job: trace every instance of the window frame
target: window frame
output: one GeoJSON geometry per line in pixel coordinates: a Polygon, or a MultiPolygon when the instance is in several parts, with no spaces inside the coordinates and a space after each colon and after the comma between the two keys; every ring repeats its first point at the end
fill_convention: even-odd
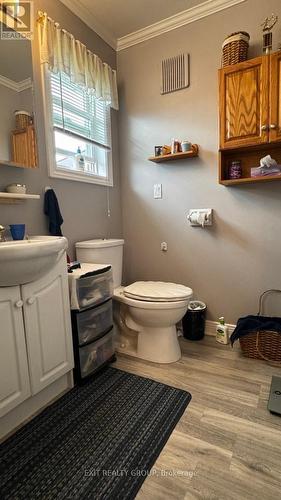
{"type": "Polygon", "coordinates": [[[41,73],[44,117],[45,125],[45,135],[47,159],[48,171],[49,177],[57,178],[106,186],[113,186],[112,146],[112,123],[111,108],[109,109],[110,131],[110,145],[111,149],[108,153],[107,177],[104,177],[93,174],[87,174],[86,172],[63,169],[57,166],[56,157],[56,152],[54,128],[53,115],[52,108],[53,110],[51,87],[51,82],[50,73],[47,64],[42,64],[41,73]]]}

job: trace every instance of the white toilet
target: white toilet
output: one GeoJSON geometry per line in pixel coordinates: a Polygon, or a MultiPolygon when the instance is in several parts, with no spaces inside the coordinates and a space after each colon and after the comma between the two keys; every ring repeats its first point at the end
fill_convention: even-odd
{"type": "Polygon", "coordinates": [[[186,312],[189,300],[192,296],[192,290],[186,286],[170,283],[147,281],[139,281],[125,287],[121,287],[124,239],[100,239],[75,243],[77,258],[81,263],[112,264],[114,289],[114,319],[118,332],[118,350],[136,357],[158,363],[171,363],[180,359],[181,353],[176,328],[176,323],[181,320],[186,312]]]}

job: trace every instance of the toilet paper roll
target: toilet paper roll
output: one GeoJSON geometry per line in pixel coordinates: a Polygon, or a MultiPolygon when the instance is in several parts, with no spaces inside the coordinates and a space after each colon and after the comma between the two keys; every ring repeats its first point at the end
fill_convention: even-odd
{"type": "Polygon", "coordinates": [[[205,217],[205,213],[201,212],[194,212],[190,215],[189,219],[191,224],[198,225],[204,227],[204,225],[206,221],[205,217]]]}

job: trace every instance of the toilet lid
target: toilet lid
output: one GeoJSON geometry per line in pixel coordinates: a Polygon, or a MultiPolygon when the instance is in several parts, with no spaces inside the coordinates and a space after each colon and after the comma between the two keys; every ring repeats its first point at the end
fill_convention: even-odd
{"type": "Polygon", "coordinates": [[[138,300],[158,302],[169,302],[176,301],[185,300],[191,297],[193,292],[190,288],[183,285],[172,283],[163,282],[143,281],[138,281],[124,288],[123,292],[125,296],[138,300]]]}

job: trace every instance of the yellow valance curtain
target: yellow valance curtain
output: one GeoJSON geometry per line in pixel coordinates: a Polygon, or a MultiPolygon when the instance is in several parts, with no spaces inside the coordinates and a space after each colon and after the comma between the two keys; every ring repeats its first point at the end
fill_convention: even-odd
{"type": "Polygon", "coordinates": [[[118,109],[118,100],[116,71],[89,50],[79,41],[75,39],[73,35],[60,28],[59,24],[48,17],[46,13],[40,12],[38,22],[39,30],[40,52],[41,62],[46,63],[51,71],[57,73],[62,71],[68,75],[72,81],[85,87],[99,99],[106,101],[112,108],[118,109]]]}

